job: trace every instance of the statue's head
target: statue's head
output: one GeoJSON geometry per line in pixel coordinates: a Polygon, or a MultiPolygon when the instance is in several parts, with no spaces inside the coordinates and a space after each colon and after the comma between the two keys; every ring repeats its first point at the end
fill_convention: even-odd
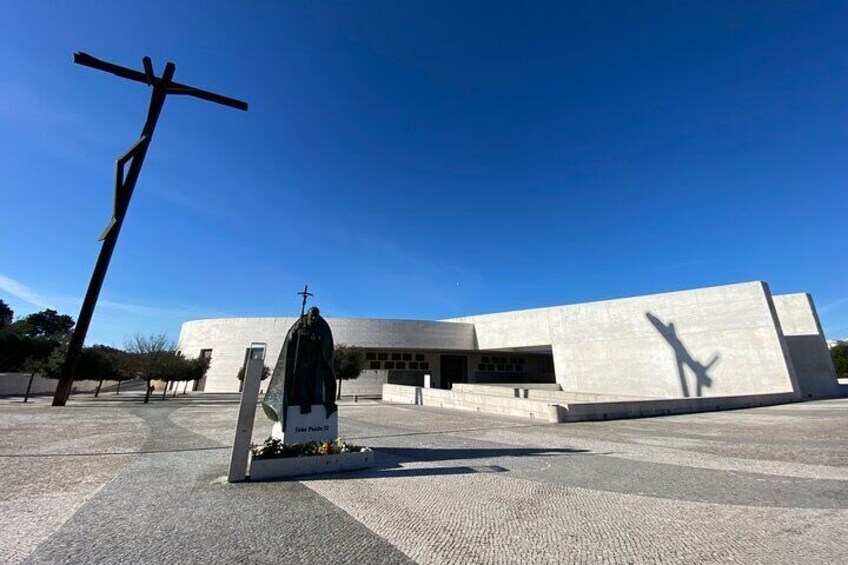
{"type": "Polygon", "coordinates": [[[312,324],[316,321],[320,314],[319,308],[313,306],[308,309],[305,315],[307,324],[312,324]]]}

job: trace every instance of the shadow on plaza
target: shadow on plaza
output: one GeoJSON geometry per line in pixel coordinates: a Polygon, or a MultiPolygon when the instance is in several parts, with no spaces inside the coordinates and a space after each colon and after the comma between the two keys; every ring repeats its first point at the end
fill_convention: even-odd
{"type": "Polygon", "coordinates": [[[511,470],[499,464],[508,462],[490,460],[508,458],[531,458],[586,454],[599,455],[586,449],[570,448],[401,448],[375,448],[375,466],[368,470],[303,477],[302,480],[332,480],[346,478],[404,478],[420,476],[436,476],[507,472],[511,470]],[[432,463],[437,465],[425,467],[403,467],[402,464],[432,463]],[[449,466],[440,464],[449,461],[463,462],[461,465],[449,466]],[[480,465],[473,464],[479,459],[480,465]]]}

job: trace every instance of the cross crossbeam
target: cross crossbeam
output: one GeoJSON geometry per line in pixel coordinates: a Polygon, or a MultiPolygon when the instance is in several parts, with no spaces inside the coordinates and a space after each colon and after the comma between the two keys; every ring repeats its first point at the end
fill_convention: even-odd
{"type": "Polygon", "coordinates": [[[211,92],[171,81],[165,83],[159,78],[154,75],[151,61],[149,57],[144,57],[143,62],[146,72],[141,72],[100,60],[86,53],[80,52],[74,54],[74,62],[81,65],[111,73],[117,76],[152,86],[165,86],[166,94],[187,95],[213,102],[244,111],[249,110],[246,102],[224,96],[211,92]]]}

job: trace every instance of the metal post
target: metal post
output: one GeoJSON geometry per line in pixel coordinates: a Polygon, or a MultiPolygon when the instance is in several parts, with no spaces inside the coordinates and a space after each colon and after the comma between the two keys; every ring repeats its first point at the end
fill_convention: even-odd
{"type": "Polygon", "coordinates": [[[228,476],[228,482],[241,482],[246,479],[248,468],[248,459],[253,430],[258,397],[264,365],[265,344],[251,344],[250,354],[248,359],[243,382],[243,388],[240,401],[237,425],[231,457],[231,461],[228,476]]]}

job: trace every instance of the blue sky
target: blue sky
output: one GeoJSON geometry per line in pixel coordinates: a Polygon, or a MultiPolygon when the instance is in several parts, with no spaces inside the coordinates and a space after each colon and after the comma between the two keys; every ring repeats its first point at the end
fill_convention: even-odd
{"type": "Polygon", "coordinates": [[[848,4],[804,2],[618,3],[295,2],[231,3],[149,1],[129,3],[21,3],[5,6],[0,92],[0,296],[21,315],[50,305],[76,317],[99,247],[97,239],[111,214],[114,159],[137,139],[150,93],[145,86],[70,63],[74,50],[138,69],[143,55],[151,56],[158,73],[169,59],[177,64],[175,79],[249,101],[247,114],[187,97],[168,99],[111,265],[87,342],[122,343],[128,335],[164,330],[175,337],[186,319],[227,316],[292,316],[300,308],[296,292],[308,283],[325,315],[430,319],[628,296],[760,279],[768,281],[774,293],[809,291],[816,301],[828,337],[848,337],[848,270],[845,265],[848,162],[848,4]]]}

